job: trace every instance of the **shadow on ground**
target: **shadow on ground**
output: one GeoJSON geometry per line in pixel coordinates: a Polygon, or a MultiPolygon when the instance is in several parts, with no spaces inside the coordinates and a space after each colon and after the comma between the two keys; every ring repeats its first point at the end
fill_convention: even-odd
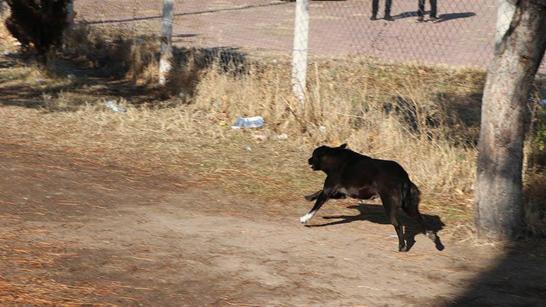
{"type": "MultiPolygon", "coordinates": [[[[359,214],[355,215],[344,215],[324,216],[321,218],[332,221],[320,224],[306,225],[308,227],[322,227],[338,225],[361,221],[367,221],[379,224],[391,224],[385,213],[383,206],[370,204],[349,205],[347,208],[357,210],[359,214]]],[[[418,234],[423,233],[423,231],[416,221],[408,217],[404,214],[400,214],[400,219],[404,227],[405,238],[408,243],[408,251],[415,243],[415,236],[418,234]]],[[[428,229],[436,233],[443,229],[445,225],[439,216],[435,215],[422,214],[428,229]]],[[[442,250],[445,248],[438,237],[435,243],[437,249],[442,250]]]]}
{"type": "MultiPolygon", "coordinates": [[[[469,288],[456,298],[444,303],[448,306],[543,306],[546,301],[546,239],[533,239],[525,241],[518,241],[511,244],[504,256],[499,259],[492,269],[486,272],[469,282],[469,288]]],[[[381,205],[362,204],[348,206],[347,208],[356,210],[356,215],[334,215],[322,217],[328,222],[307,226],[310,227],[327,227],[361,221],[367,221],[380,224],[390,224],[381,205]]],[[[401,216],[402,222],[405,226],[408,233],[407,239],[411,240],[420,229],[411,218],[401,216]]],[[[435,231],[441,230],[444,225],[438,216],[424,214],[427,225],[435,231]]]]}
{"type": "Polygon", "coordinates": [[[476,16],[476,14],[472,12],[461,12],[459,13],[453,13],[441,14],[440,13],[438,22],[436,23],[448,21],[456,19],[468,18],[471,17],[476,16]]]}
{"type": "MultiPolygon", "coordinates": [[[[436,22],[436,23],[449,21],[452,20],[472,17],[477,15],[473,12],[460,12],[456,13],[451,13],[441,14],[437,17],[439,18],[436,22]]],[[[407,12],[403,12],[392,17],[395,19],[403,19],[408,18],[417,17],[417,11],[409,11],[407,12]]],[[[425,11],[425,16],[431,13],[430,12],[430,11],[425,11]]]]}
{"type": "Polygon", "coordinates": [[[542,239],[534,239],[536,240],[521,242],[515,242],[507,251],[504,257],[499,260],[497,265],[492,269],[476,278],[475,280],[470,282],[469,288],[450,304],[450,306],[543,306],[546,301],[546,240],[542,239]]]}
{"type": "MultiPolygon", "coordinates": [[[[119,54],[117,46],[109,50],[82,55],[67,53],[60,54],[44,65],[39,64],[27,55],[15,53],[0,57],[0,69],[21,68],[33,65],[42,71],[46,78],[36,77],[20,77],[14,76],[13,81],[22,80],[22,82],[0,83],[0,91],[2,95],[1,105],[8,105],[42,109],[49,111],[72,111],[85,104],[92,104],[101,99],[123,99],[133,105],[152,104],[156,103],[160,104],[164,101],[182,93],[187,101],[193,96],[202,71],[216,65],[221,73],[241,74],[245,73],[247,60],[246,55],[235,48],[227,47],[203,48],[173,48],[173,67],[166,86],[158,86],[157,81],[138,85],[129,75],[135,68],[130,65],[131,54],[127,53],[119,54]],[[52,107],[47,101],[62,99],[63,95],[70,95],[68,106],[61,108],[52,107]],[[115,54],[118,58],[108,58],[115,54]]],[[[159,55],[151,52],[149,64],[156,65],[159,55]]]]}

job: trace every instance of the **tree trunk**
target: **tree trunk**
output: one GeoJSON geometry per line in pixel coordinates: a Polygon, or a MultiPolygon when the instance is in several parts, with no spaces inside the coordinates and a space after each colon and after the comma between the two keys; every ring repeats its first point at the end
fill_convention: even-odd
{"type": "Polygon", "coordinates": [[[499,48],[504,36],[509,28],[516,8],[516,4],[512,1],[502,0],[497,0],[498,4],[497,15],[496,29],[495,42],[495,48],[499,48]]]}
{"type": "Polygon", "coordinates": [[[522,224],[522,207],[523,203],[522,178],[523,145],[528,119],[528,100],[531,87],[546,48],[546,0],[514,0],[515,10],[509,26],[495,50],[495,57],[488,71],[484,92],[481,119],[481,127],[478,150],[475,218],[479,236],[501,239],[508,239],[517,236],[522,224]]]}

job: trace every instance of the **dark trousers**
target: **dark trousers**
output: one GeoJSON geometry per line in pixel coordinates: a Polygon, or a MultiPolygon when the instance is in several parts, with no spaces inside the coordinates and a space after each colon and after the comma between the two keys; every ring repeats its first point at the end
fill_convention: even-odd
{"type": "MultiPolygon", "coordinates": [[[[376,17],[378,13],[379,7],[379,0],[372,0],[372,16],[376,17]]],[[[391,12],[392,0],[385,0],[385,16],[390,16],[391,12]]]]}
{"type": "MultiPolygon", "coordinates": [[[[418,3],[418,9],[417,14],[419,17],[423,17],[425,12],[425,0],[419,0],[418,3]]],[[[430,17],[437,17],[437,0],[430,0],[430,4],[431,8],[430,13],[430,17]]]]}

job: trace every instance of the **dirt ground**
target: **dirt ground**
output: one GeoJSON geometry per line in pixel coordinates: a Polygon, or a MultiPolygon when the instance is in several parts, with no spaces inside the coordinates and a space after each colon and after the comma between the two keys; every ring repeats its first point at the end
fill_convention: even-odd
{"type": "MultiPolygon", "coordinates": [[[[446,248],[439,252],[432,242],[420,234],[415,237],[416,243],[408,253],[397,253],[397,240],[393,227],[389,225],[379,203],[358,204],[354,201],[334,201],[324,206],[308,227],[302,226],[298,218],[312,206],[301,198],[279,202],[254,199],[227,191],[218,181],[195,178],[199,174],[189,169],[178,176],[166,175],[160,168],[150,171],[113,162],[109,164],[91,155],[83,156],[32,143],[34,127],[22,121],[19,125],[0,125],[0,283],[0,303],[20,305],[66,305],[243,306],[429,306],[468,305],[483,306],[543,306],[546,299],[546,245],[542,239],[501,245],[456,240],[444,230],[438,232],[446,248]]],[[[0,94],[0,108],[12,108],[11,112],[3,112],[0,121],[5,121],[24,105],[7,101],[9,92],[0,94]]],[[[440,223],[441,217],[426,215],[428,220],[440,223]]],[[[75,1],[79,5],[91,1],[75,1]]],[[[120,1],[128,5],[136,1],[120,1]]],[[[28,99],[40,94],[32,92],[28,99]]]]}
{"type": "Polygon", "coordinates": [[[297,218],[310,207],[302,200],[293,200],[284,204],[266,204],[223,193],[220,186],[196,184],[188,179],[163,177],[161,173],[144,175],[132,170],[113,165],[107,167],[66,153],[0,141],[0,215],[3,222],[0,227],[0,301],[14,303],[81,303],[131,305],[190,306],[339,305],[361,306],[440,305],[543,305],[546,299],[546,248],[543,241],[522,243],[507,249],[496,246],[444,241],[446,248],[440,252],[422,235],[417,235],[414,247],[407,253],[398,253],[393,227],[387,223],[378,204],[358,205],[352,202],[327,205],[312,222],[310,228],[300,225],[297,218]]]}

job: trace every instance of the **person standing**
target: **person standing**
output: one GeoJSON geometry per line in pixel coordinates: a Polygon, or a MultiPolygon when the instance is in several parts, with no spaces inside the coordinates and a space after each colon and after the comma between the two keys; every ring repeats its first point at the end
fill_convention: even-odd
{"type": "MultiPolygon", "coordinates": [[[[385,0],[385,8],[384,19],[388,21],[392,21],[394,20],[391,15],[392,0],[385,0]]],[[[377,16],[379,8],[379,0],[372,0],[372,15],[370,19],[373,20],[377,20],[377,16]]]]}
{"type": "MultiPolygon", "coordinates": [[[[425,9],[425,1],[427,0],[418,0],[418,9],[417,14],[418,18],[417,19],[418,22],[422,22],[424,21],[425,9]]],[[[438,20],[437,13],[437,0],[429,0],[431,8],[429,18],[430,21],[436,21],[438,20]]]]}

